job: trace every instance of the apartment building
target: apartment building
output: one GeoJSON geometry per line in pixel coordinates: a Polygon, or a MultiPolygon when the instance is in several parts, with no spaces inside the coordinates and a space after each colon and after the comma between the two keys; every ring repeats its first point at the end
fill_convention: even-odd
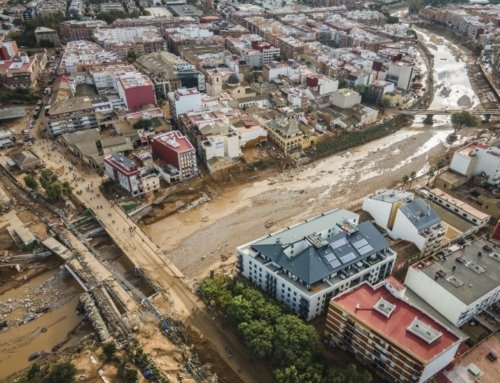
{"type": "Polygon", "coordinates": [[[500,298],[500,249],[494,244],[482,238],[468,242],[463,246],[453,245],[448,248],[444,255],[438,259],[432,258],[427,258],[412,265],[408,270],[404,284],[444,317],[456,326],[460,327],[480,313],[496,303],[500,298]]]}
{"type": "Polygon", "coordinates": [[[166,29],[165,32],[169,50],[174,52],[175,54],[179,54],[179,48],[182,46],[214,45],[224,46],[225,42],[225,38],[219,35],[215,35],[212,29],[212,24],[194,24],[180,27],[166,29]]]}
{"type": "Polygon", "coordinates": [[[106,50],[94,43],[82,40],[75,41],[71,41],[67,43],[56,74],[71,73],[89,70],[96,66],[110,65],[115,64],[122,64],[126,61],[116,53],[106,50]]]}
{"type": "Polygon", "coordinates": [[[49,43],[56,47],[57,47],[61,44],[60,41],[59,36],[57,31],[50,28],[43,27],[40,27],[36,28],[34,33],[37,44],[41,45],[49,43]]]}
{"type": "Polygon", "coordinates": [[[356,105],[361,103],[361,99],[362,99],[360,94],[354,90],[346,88],[342,88],[337,90],[337,91],[330,94],[330,99],[332,104],[340,108],[345,109],[350,108],[356,105]]]}
{"type": "Polygon", "coordinates": [[[7,61],[11,60],[19,54],[19,50],[16,41],[1,41],[0,44],[0,60],[5,61],[7,61]]]}
{"type": "Polygon", "coordinates": [[[456,151],[453,156],[449,169],[468,178],[479,175],[484,174],[486,175],[486,182],[490,185],[497,185],[500,180],[500,148],[495,146],[491,146],[479,143],[472,143],[456,151]]]}
{"type": "Polygon", "coordinates": [[[396,285],[388,281],[382,281],[376,284],[363,283],[331,300],[329,305],[325,332],[327,340],[352,353],[357,360],[374,368],[376,372],[388,381],[401,383],[408,382],[427,382],[453,361],[462,340],[426,313],[408,302],[396,285]]]}
{"type": "Polygon", "coordinates": [[[107,26],[106,22],[101,20],[68,20],[62,22],[60,26],[60,32],[62,40],[65,42],[81,40],[90,40],[93,38],[93,34],[96,29],[102,28],[106,28],[107,26]]]}
{"type": "Polygon", "coordinates": [[[158,99],[167,99],[168,93],[173,92],[180,87],[189,88],[195,88],[201,91],[205,90],[205,78],[194,66],[177,56],[169,52],[163,51],[161,52],[155,52],[141,57],[135,62],[139,69],[149,76],[153,83],[155,88],[155,92],[158,99]]]}
{"type": "Polygon", "coordinates": [[[162,133],[153,138],[151,145],[154,157],[158,160],[174,167],[179,172],[181,181],[183,180],[194,177],[198,175],[198,170],[197,166],[196,153],[195,149],[189,140],[178,131],[172,131],[168,132],[162,133]]]}
{"type": "MultiPolygon", "coordinates": [[[[0,61],[0,84],[6,88],[14,90],[18,88],[25,89],[31,89],[36,85],[40,72],[46,65],[47,58],[45,53],[29,56],[24,52],[4,61],[0,61]]],[[[3,54],[10,55],[10,54],[6,48],[3,54]]]]}
{"type": "Polygon", "coordinates": [[[156,105],[156,100],[155,93],[153,84],[147,76],[136,71],[131,72],[115,73],[118,94],[128,111],[135,111],[146,105],[156,105]]]}
{"type": "Polygon", "coordinates": [[[385,80],[394,83],[398,89],[406,90],[410,90],[411,83],[414,73],[414,65],[400,61],[390,62],[388,66],[388,71],[385,80]]]}
{"type": "Polygon", "coordinates": [[[202,110],[202,94],[195,88],[180,88],[173,92],[168,93],[168,98],[170,106],[171,115],[176,119],[182,114],[193,111],[197,112],[202,110]]]}
{"type": "Polygon", "coordinates": [[[264,65],[270,63],[278,57],[280,56],[280,49],[277,47],[263,40],[259,35],[250,34],[248,35],[244,35],[238,38],[228,38],[226,41],[226,45],[229,50],[234,53],[237,54],[245,60],[247,64],[253,67],[260,68],[264,65]]]}
{"type": "Polygon", "coordinates": [[[137,166],[134,162],[130,160],[121,153],[115,153],[104,156],[104,166],[106,173],[110,179],[114,181],[122,188],[133,196],[138,196],[142,194],[152,192],[160,188],[160,180],[157,174],[147,174],[144,169],[137,166]]]}
{"type": "Polygon", "coordinates": [[[390,274],[396,258],[396,254],[371,222],[359,223],[359,215],[343,209],[330,211],[238,247],[237,252],[237,262],[239,273],[272,297],[288,306],[297,314],[307,320],[311,320],[327,311],[329,300],[365,281],[375,284],[390,274]]]}
{"type": "Polygon", "coordinates": [[[387,231],[391,238],[396,239],[402,239],[413,243],[420,251],[422,257],[437,253],[442,248],[445,234],[447,230],[441,219],[424,199],[420,199],[414,200],[414,193],[406,192],[391,189],[389,190],[382,190],[367,198],[363,202],[363,210],[367,211],[374,219],[376,223],[387,231]]]}
{"type": "Polygon", "coordinates": [[[94,105],[91,99],[87,97],[76,97],[65,100],[56,102],[49,107],[47,126],[49,134],[53,136],[58,136],[62,134],[76,131],[97,128],[98,126],[94,105]]]}
{"type": "Polygon", "coordinates": [[[122,57],[126,57],[130,51],[134,51],[139,56],[166,49],[165,41],[159,33],[156,27],[152,26],[148,26],[144,27],[114,28],[96,29],[93,34],[94,39],[104,48],[116,52],[122,57]]]}

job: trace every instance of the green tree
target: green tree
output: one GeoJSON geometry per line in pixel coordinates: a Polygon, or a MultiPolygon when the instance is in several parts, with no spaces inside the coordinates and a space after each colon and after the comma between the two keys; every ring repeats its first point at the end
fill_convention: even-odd
{"type": "Polygon", "coordinates": [[[404,189],[405,185],[409,182],[410,177],[408,175],[404,175],[402,178],[402,182],[403,182],[402,188],[404,189]]]}
{"type": "Polygon", "coordinates": [[[431,182],[432,177],[434,177],[435,173],[435,169],[434,167],[430,167],[430,168],[427,174],[428,175],[427,186],[431,185],[430,184],[430,180],[431,182]]]}
{"type": "Polygon", "coordinates": [[[440,169],[446,166],[447,162],[445,159],[439,159],[436,164],[437,169],[440,169]]]}
{"type": "Polygon", "coordinates": [[[130,368],[124,368],[122,373],[120,375],[124,383],[137,383],[138,381],[138,374],[136,369],[130,368]]]}
{"type": "Polygon", "coordinates": [[[62,184],[58,181],[55,181],[48,186],[46,190],[47,195],[48,199],[52,202],[56,202],[62,199],[63,195],[63,188],[62,184]]]}
{"type": "Polygon", "coordinates": [[[386,108],[390,107],[391,103],[390,99],[388,97],[384,96],[380,98],[379,104],[382,108],[386,108]]]}
{"type": "Polygon", "coordinates": [[[354,90],[360,94],[361,95],[362,95],[366,92],[367,88],[365,85],[359,84],[354,86],[354,90]]]}
{"type": "Polygon", "coordinates": [[[41,172],[40,178],[39,176],[39,181],[42,187],[47,190],[50,185],[57,180],[57,176],[50,170],[46,169],[41,172]]]}
{"type": "Polygon", "coordinates": [[[131,63],[135,62],[137,59],[137,53],[132,49],[130,49],[127,54],[127,60],[131,63]]]}
{"type": "Polygon", "coordinates": [[[104,355],[106,361],[109,361],[113,359],[117,350],[116,345],[114,342],[110,342],[105,344],[102,346],[103,355],[104,355]]]}
{"type": "Polygon", "coordinates": [[[26,186],[29,188],[33,190],[36,190],[38,187],[38,183],[36,179],[33,175],[26,175],[23,179],[26,186]]]}
{"type": "Polygon", "coordinates": [[[456,131],[464,126],[471,127],[477,126],[478,122],[476,118],[466,111],[462,111],[460,112],[456,112],[451,115],[451,122],[455,129],[456,131]]]}
{"type": "Polygon", "coordinates": [[[275,375],[276,381],[279,383],[302,383],[302,381],[296,368],[293,364],[289,366],[281,369],[276,369],[274,373],[275,375]]]}
{"type": "Polygon", "coordinates": [[[69,362],[65,362],[61,363],[58,363],[52,366],[49,373],[45,379],[44,378],[44,383],[71,383],[75,381],[74,376],[75,378],[76,370],[73,364],[69,362]]]}
{"type": "Polygon", "coordinates": [[[332,368],[328,369],[324,382],[325,383],[371,383],[373,379],[370,373],[365,370],[361,371],[358,371],[355,365],[351,364],[344,369],[332,368]]]}
{"type": "Polygon", "coordinates": [[[232,298],[227,308],[227,315],[236,323],[248,322],[253,319],[253,303],[242,296],[239,295],[232,298]]]}
{"type": "Polygon", "coordinates": [[[409,181],[410,181],[409,185],[409,189],[411,189],[411,186],[414,179],[415,179],[417,175],[415,171],[412,171],[409,177],[409,181]]]}
{"type": "Polygon", "coordinates": [[[127,17],[126,13],[122,11],[118,10],[112,10],[108,12],[102,12],[96,15],[97,19],[105,21],[108,24],[112,24],[115,20],[127,17]]]}
{"type": "Polygon", "coordinates": [[[241,334],[247,347],[254,356],[261,359],[272,356],[273,348],[274,328],[265,321],[253,320],[255,321],[246,322],[242,323],[238,326],[238,330],[241,334]]]}
{"type": "Polygon", "coordinates": [[[284,315],[277,321],[274,340],[274,351],[273,359],[280,368],[294,364],[298,370],[303,370],[312,362],[317,353],[319,345],[319,338],[315,329],[311,326],[306,324],[300,319],[293,315],[284,315]]]}

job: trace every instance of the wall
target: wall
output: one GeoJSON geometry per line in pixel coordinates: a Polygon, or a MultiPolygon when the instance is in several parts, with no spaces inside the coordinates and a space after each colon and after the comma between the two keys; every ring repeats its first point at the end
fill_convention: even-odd
{"type": "Polygon", "coordinates": [[[445,289],[443,288],[422,272],[410,267],[407,273],[404,284],[419,296],[427,303],[456,326],[457,324],[460,313],[466,310],[467,306],[445,289]]]}
{"type": "Polygon", "coordinates": [[[450,165],[450,169],[462,175],[466,176],[470,176],[472,172],[472,169],[470,169],[472,162],[472,157],[463,154],[457,151],[458,152],[455,152],[450,165]]]}
{"type": "Polygon", "coordinates": [[[436,374],[444,368],[454,360],[454,357],[460,345],[460,342],[453,345],[447,350],[432,361],[425,367],[419,380],[419,383],[423,383],[436,374]]]}

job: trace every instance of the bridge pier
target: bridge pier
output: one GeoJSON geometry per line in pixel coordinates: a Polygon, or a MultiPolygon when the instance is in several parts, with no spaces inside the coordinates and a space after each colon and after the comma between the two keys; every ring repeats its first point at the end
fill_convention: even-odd
{"type": "Polygon", "coordinates": [[[426,117],[423,122],[426,125],[433,125],[433,114],[427,114],[426,117]]]}

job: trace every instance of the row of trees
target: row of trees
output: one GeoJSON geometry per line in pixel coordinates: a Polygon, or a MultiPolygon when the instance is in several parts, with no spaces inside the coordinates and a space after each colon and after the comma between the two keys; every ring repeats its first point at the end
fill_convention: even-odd
{"type": "Polygon", "coordinates": [[[265,299],[259,291],[247,284],[222,275],[217,275],[212,278],[206,278],[200,284],[198,290],[199,294],[206,302],[217,305],[233,324],[252,356],[264,360],[271,360],[274,368],[274,375],[278,383],[370,383],[373,379],[367,371],[358,371],[354,365],[349,366],[343,369],[335,369],[328,365],[321,354],[319,337],[315,329],[294,315],[289,314],[289,309],[265,299]]]}
{"type": "Polygon", "coordinates": [[[20,383],[71,383],[75,382],[76,370],[74,366],[71,362],[61,362],[63,363],[58,363],[51,366],[47,366],[43,368],[36,363],[31,366],[27,373],[24,377],[20,379],[20,383]]]}
{"type": "Polygon", "coordinates": [[[33,190],[38,190],[40,184],[44,190],[48,198],[51,202],[57,202],[63,199],[63,197],[71,194],[72,189],[70,184],[66,181],[59,181],[57,175],[50,170],[46,169],[41,172],[37,182],[36,176],[32,175],[26,175],[24,178],[25,185],[29,188],[33,190]]]}

